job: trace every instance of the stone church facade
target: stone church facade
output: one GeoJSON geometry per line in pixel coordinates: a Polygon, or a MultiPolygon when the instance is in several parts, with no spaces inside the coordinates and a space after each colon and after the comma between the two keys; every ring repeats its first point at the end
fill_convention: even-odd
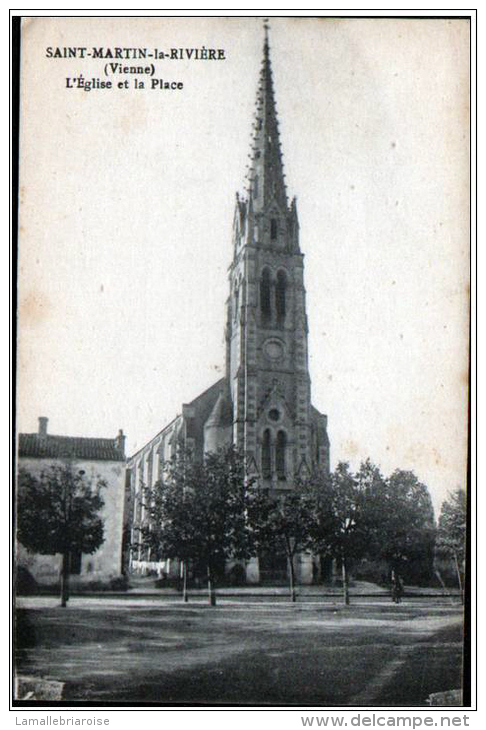
{"type": "MultiPolygon", "coordinates": [[[[233,257],[229,272],[229,295],[227,304],[225,376],[193,401],[182,406],[182,412],[129,460],[130,486],[128,494],[132,535],[135,542],[138,527],[146,517],[139,497],[142,484],[150,486],[160,477],[163,462],[175,454],[179,444],[191,447],[199,460],[206,453],[232,443],[246,453],[249,470],[277,495],[292,489],[294,475],[305,476],[316,466],[329,471],[329,441],[327,433],[327,418],[312,405],[308,358],[308,329],[304,280],[304,258],[299,241],[299,225],[295,198],[289,203],[285,186],[268,39],[266,35],[258,89],[247,194],[244,198],[237,195],[233,226],[233,257]]],[[[139,551],[130,557],[130,569],[137,572],[162,571],[175,576],[179,568],[177,561],[151,562],[150,555],[139,551]]],[[[301,556],[296,570],[301,582],[310,583],[314,572],[311,556],[301,556]]],[[[258,582],[262,579],[264,561],[255,559],[246,566],[247,581],[258,582]]]]}

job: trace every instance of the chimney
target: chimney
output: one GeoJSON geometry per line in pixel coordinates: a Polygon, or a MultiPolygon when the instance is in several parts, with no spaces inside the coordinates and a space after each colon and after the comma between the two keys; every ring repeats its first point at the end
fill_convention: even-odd
{"type": "Polygon", "coordinates": [[[38,420],[38,435],[44,437],[47,435],[47,430],[48,418],[46,417],[39,417],[38,420]]]}
{"type": "Polygon", "coordinates": [[[120,429],[116,438],[115,439],[115,446],[124,456],[125,454],[125,441],[126,437],[124,434],[122,429],[120,429]]]}

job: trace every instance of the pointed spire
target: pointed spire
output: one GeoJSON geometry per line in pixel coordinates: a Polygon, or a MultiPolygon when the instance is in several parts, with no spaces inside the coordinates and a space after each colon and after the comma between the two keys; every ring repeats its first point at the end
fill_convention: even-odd
{"type": "Polygon", "coordinates": [[[268,32],[268,21],[264,20],[264,35],[263,58],[257,94],[256,113],[253,138],[251,147],[250,184],[250,191],[255,213],[266,212],[271,202],[275,201],[282,212],[288,210],[279,137],[278,124],[273,85],[268,32]]]}

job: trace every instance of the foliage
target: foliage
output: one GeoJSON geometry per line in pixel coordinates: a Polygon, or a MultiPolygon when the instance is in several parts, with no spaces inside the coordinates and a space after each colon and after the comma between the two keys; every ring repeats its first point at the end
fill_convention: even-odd
{"type": "Polygon", "coordinates": [[[363,495],[365,507],[365,519],[368,536],[368,547],[366,553],[370,559],[386,561],[390,572],[395,571],[408,579],[420,582],[431,578],[433,567],[433,554],[435,535],[435,525],[433,507],[427,487],[420,482],[412,471],[396,470],[387,478],[383,477],[378,468],[368,460],[362,464],[357,476],[363,495]]]}
{"type": "Polygon", "coordinates": [[[80,584],[76,588],[76,592],[82,593],[93,592],[126,592],[130,587],[129,581],[127,576],[121,575],[105,580],[95,580],[80,584]]]}
{"type": "Polygon", "coordinates": [[[465,552],[467,521],[467,506],[466,493],[464,489],[460,488],[449,494],[448,498],[443,502],[439,519],[437,538],[437,551],[438,555],[446,557],[456,557],[461,562],[464,560],[465,552]]]}
{"type": "Polygon", "coordinates": [[[144,548],[150,548],[154,560],[173,557],[202,564],[206,567],[211,594],[215,566],[227,560],[245,560],[264,551],[286,554],[289,567],[291,596],[295,599],[294,559],[297,554],[308,552],[336,559],[342,570],[345,603],[349,602],[349,567],[353,561],[364,559],[387,562],[389,569],[406,576],[431,570],[435,531],[434,514],[428,490],[412,472],[397,470],[387,478],[368,460],[353,474],[347,463],[340,463],[331,474],[316,470],[306,481],[296,481],[287,493],[276,495],[260,487],[255,479],[247,479],[243,455],[231,448],[206,456],[202,463],[195,461],[190,454],[182,452],[164,465],[163,478],[152,490],[144,490],[145,522],[141,527],[141,541],[144,548]]]}
{"type": "Polygon", "coordinates": [[[327,478],[321,478],[321,487],[318,504],[319,524],[319,533],[316,537],[315,543],[322,553],[326,553],[340,560],[344,557],[349,560],[361,557],[366,548],[367,539],[364,496],[357,478],[350,471],[348,463],[340,462],[333,473],[327,478]]]}
{"type": "Polygon", "coordinates": [[[367,545],[367,536],[363,495],[358,479],[351,472],[347,463],[340,462],[332,473],[317,472],[313,474],[308,483],[308,488],[313,495],[314,517],[311,527],[311,545],[315,553],[329,556],[337,560],[341,566],[343,581],[343,595],[345,603],[349,604],[349,578],[348,569],[350,561],[360,557],[365,553],[367,545]]]}
{"type": "Polygon", "coordinates": [[[287,557],[289,568],[290,589],[291,599],[295,601],[295,585],[294,556],[311,548],[312,542],[312,535],[315,519],[315,512],[312,495],[304,483],[296,482],[292,490],[287,493],[277,497],[265,492],[255,493],[257,498],[252,500],[248,515],[248,520],[255,536],[255,544],[261,549],[272,550],[278,553],[284,553],[287,557]]]}
{"type": "Polygon", "coordinates": [[[465,490],[459,488],[449,495],[442,505],[438,528],[437,541],[437,556],[453,560],[459,586],[462,592],[463,584],[463,575],[465,568],[465,559],[467,524],[467,500],[465,490]]]}
{"type": "Polygon", "coordinates": [[[19,596],[26,595],[32,595],[38,592],[39,588],[37,582],[26,567],[20,565],[16,567],[15,578],[15,594],[19,596]]]}
{"type": "Polygon", "coordinates": [[[59,465],[53,465],[36,476],[24,469],[19,470],[18,481],[17,520],[17,537],[24,546],[33,552],[52,555],[60,553],[63,557],[61,588],[62,606],[66,605],[69,595],[70,558],[73,553],[80,552],[92,555],[104,541],[104,524],[98,513],[104,505],[100,492],[107,483],[98,477],[94,485],[87,478],[84,471],[76,469],[74,463],[67,461],[59,465]]]}
{"type": "Polygon", "coordinates": [[[25,547],[34,552],[52,555],[60,553],[79,551],[88,554],[94,553],[104,541],[103,521],[98,514],[104,504],[100,491],[106,484],[103,479],[96,479],[95,490],[83,471],[76,470],[72,463],[67,462],[61,465],[53,465],[36,476],[24,469],[19,470],[17,510],[17,535],[19,540],[25,547]]]}
{"type": "Polygon", "coordinates": [[[386,561],[390,569],[408,577],[420,580],[431,576],[435,533],[434,515],[430,496],[427,489],[412,472],[397,470],[387,479],[371,461],[362,462],[357,474],[352,474],[347,463],[340,463],[330,475],[316,473],[311,477],[310,484],[316,503],[316,519],[313,537],[313,552],[329,555],[338,560],[343,570],[343,582],[346,595],[347,570],[351,562],[365,558],[376,561],[386,561]]]}
{"type": "Polygon", "coordinates": [[[267,493],[262,493],[259,500],[252,505],[253,509],[249,512],[249,521],[256,533],[257,544],[263,547],[272,547],[276,552],[284,551],[290,558],[303,551],[307,550],[311,544],[311,531],[314,518],[312,501],[297,483],[293,490],[276,498],[267,493]]]}
{"type": "Polygon", "coordinates": [[[386,506],[381,554],[388,562],[392,569],[410,574],[422,572],[432,574],[434,545],[436,532],[433,507],[427,487],[419,481],[413,472],[397,470],[386,480],[386,506]]]}
{"type": "Polygon", "coordinates": [[[164,466],[163,479],[156,483],[153,488],[144,490],[145,522],[141,527],[141,541],[144,548],[150,548],[155,559],[177,557],[184,561],[193,560],[206,565],[211,604],[215,602],[213,587],[215,565],[227,559],[245,559],[251,556],[254,543],[254,535],[249,527],[247,513],[257,496],[252,494],[253,482],[246,477],[244,459],[233,447],[207,454],[203,462],[194,461],[190,452],[181,452],[164,466]]]}

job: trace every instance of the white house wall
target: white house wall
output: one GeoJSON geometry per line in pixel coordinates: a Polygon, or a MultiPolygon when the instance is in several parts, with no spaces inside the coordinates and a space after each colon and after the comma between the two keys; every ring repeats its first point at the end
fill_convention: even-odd
{"type": "MultiPolygon", "coordinates": [[[[119,461],[75,460],[76,468],[85,471],[86,477],[94,482],[99,478],[104,479],[108,485],[102,491],[104,506],[100,513],[104,526],[104,541],[100,548],[92,555],[82,555],[81,575],[72,577],[74,583],[78,579],[82,581],[106,581],[121,575],[122,563],[123,511],[125,483],[125,464],[119,461]]],[[[19,544],[18,551],[18,564],[27,568],[37,581],[46,583],[56,581],[60,575],[61,555],[54,556],[33,554],[19,544]]],[[[23,457],[19,459],[19,467],[24,469],[35,475],[60,462],[55,459],[43,459],[23,457]]]]}

